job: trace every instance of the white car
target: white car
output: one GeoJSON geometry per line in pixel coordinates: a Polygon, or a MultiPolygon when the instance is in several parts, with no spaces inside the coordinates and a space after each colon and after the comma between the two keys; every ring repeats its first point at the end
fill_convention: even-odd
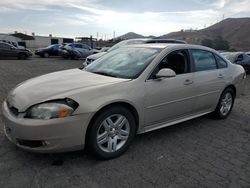
{"type": "Polygon", "coordinates": [[[85,147],[95,155],[105,159],[117,157],[127,150],[135,135],[172,125],[210,113],[220,119],[226,118],[232,110],[235,98],[243,92],[246,75],[242,66],[231,63],[214,50],[200,46],[184,44],[141,44],[122,47],[108,53],[83,69],[75,69],[57,72],[37,77],[20,84],[10,92],[3,104],[3,118],[5,134],[11,142],[24,149],[36,152],[57,152],[77,150],[85,147]]]}

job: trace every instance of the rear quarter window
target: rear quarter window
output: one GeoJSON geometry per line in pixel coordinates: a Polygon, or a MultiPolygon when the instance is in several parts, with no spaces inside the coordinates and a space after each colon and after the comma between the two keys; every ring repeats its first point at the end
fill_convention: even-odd
{"type": "Polygon", "coordinates": [[[228,66],[226,61],[217,55],[215,55],[215,56],[217,63],[219,69],[223,68],[227,68],[227,66],[228,66]]]}

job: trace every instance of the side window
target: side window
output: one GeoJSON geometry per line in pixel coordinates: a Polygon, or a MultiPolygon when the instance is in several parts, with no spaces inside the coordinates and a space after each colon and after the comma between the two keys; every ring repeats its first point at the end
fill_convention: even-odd
{"type": "Polygon", "coordinates": [[[244,58],[243,54],[242,54],[238,55],[238,57],[236,59],[235,63],[244,61],[244,58]]]}
{"type": "Polygon", "coordinates": [[[82,48],[82,45],[80,44],[75,44],[75,48],[82,48]]]}
{"type": "Polygon", "coordinates": [[[243,54],[240,54],[238,57],[238,59],[243,59],[243,54]]]}
{"type": "Polygon", "coordinates": [[[177,75],[182,74],[189,73],[190,71],[190,65],[188,53],[186,50],[180,50],[173,52],[166,56],[161,62],[158,66],[158,71],[164,68],[168,68],[174,70],[177,75]]]}
{"type": "Polygon", "coordinates": [[[215,55],[217,63],[219,69],[224,68],[228,67],[227,66],[227,62],[217,55],[215,55]]]}
{"type": "Polygon", "coordinates": [[[213,53],[207,51],[201,50],[191,50],[191,54],[192,54],[195,66],[195,68],[196,72],[209,70],[213,70],[217,69],[216,61],[215,60],[213,53]]]}
{"type": "Polygon", "coordinates": [[[91,48],[87,45],[83,44],[83,48],[89,50],[91,48]]]}
{"type": "Polygon", "coordinates": [[[1,44],[1,49],[10,50],[11,49],[10,45],[6,44],[1,44]]]}

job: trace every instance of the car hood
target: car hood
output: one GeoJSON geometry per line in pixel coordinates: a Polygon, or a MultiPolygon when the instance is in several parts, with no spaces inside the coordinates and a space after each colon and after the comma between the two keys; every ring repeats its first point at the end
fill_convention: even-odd
{"type": "Polygon", "coordinates": [[[99,53],[98,53],[91,55],[87,57],[88,59],[95,60],[99,58],[108,52],[101,52],[99,53]]]}
{"type": "Polygon", "coordinates": [[[32,105],[50,100],[57,99],[58,96],[65,98],[66,93],[71,92],[75,90],[84,89],[97,86],[113,84],[123,82],[128,80],[126,79],[122,79],[105,76],[95,74],[78,69],[69,70],[52,73],[34,78],[26,81],[20,84],[10,92],[7,98],[7,102],[12,106],[13,106],[19,110],[19,112],[23,112],[32,105]]]}

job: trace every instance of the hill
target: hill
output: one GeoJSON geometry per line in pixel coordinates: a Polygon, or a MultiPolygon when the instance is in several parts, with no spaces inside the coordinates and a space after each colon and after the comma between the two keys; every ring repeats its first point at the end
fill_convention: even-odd
{"type": "Polygon", "coordinates": [[[171,38],[185,40],[189,43],[197,44],[201,44],[202,40],[206,39],[210,39],[212,40],[218,37],[222,37],[225,40],[229,42],[231,48],[241,51],[249,51],[250,49],[250,18],[228,18],[216,24],[204,29],[200,30],[196,30],[184,31],[174,32],[161,36],[161,38],[171,38]]]}
{"type": "Polygon", "coordinates": [[[145,36],[132,32],[128,32],[130,33],[127,33],[123,35],[116,38],[116,39],[121,40],[132,39],[141,38],[145,38],[145,36]]]}

